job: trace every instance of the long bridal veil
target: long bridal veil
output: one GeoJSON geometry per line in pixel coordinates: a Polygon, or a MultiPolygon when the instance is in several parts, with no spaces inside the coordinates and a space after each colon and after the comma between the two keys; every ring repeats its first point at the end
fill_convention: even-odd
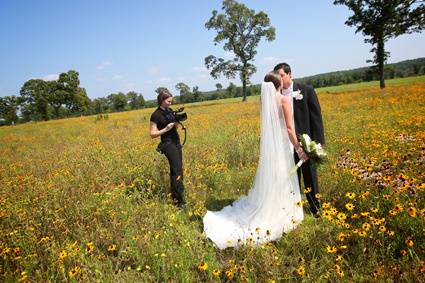
{"type": "Polygon", "coordinates": [[[289,172],[294,165],[293,152],[288,135],[282,109],[278,102],[278,95],[273,83],[262,83],[261,90],[261,133],[259,162],[254,183],[249,193],[233,203],[219,211],[208,211],[203,219],[205,233],[220,249],[237,246],[247,243],[262,243],[280,238],[283,233],[295,228],[303,219],[303,212],[302,207],[299,203],[301,199],[297,175],[290,176],[289,172]]]}

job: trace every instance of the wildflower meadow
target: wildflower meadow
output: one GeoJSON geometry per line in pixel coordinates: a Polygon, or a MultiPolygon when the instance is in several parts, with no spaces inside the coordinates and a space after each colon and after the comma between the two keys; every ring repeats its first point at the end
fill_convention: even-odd
{"type": "Polygon", "coordinates": [[[411,78],[388,80],[388,86],[381,90],[376,82],[317,89],[324,119],[326,144],[329,160],[319,168],[320,198],[323,205],[320,219],[309,214],[307,201],[303,201],[306,217],[302,224],[279,240],[259,246],[248,245],[238,249],[217,250],[203,233],[202,218],[207,210],[218,210],[247,193],[254,179],[259,155],[260,122],[259,117],[259,96],[250,96],[244,104],[235,98],[184,105],[189,118],[187,142],[183,149],[185,194],[188,204],[185,211],[170,204],[168,193],[168,164],[164,156],[155,151],[158,140],[149,138],[149,119],[154,108],[125,112],[0,127],[0,282],[282,282],[423,282],[425,277],[424,205],[425,171],[425,76],[411,78]]]}

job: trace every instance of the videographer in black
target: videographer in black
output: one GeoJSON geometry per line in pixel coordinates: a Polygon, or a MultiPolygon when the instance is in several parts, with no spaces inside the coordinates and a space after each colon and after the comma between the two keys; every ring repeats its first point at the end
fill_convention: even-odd
{"type": "Polygon", "coordinates": [[[167,157],[170,167],[170,172],[171,194],[174,204],[180,207],[184,207],[185,203],[184,198],[183,173],[182,147],[177,129],[179,120],[176,117],[176,111],[174,111],[170,108],[173,98],[171,94],[168,90],[162,90],[157,97],[158,107],[151,116],[150,121],[150,135],[152,138],[161,137],[161,141],[156,150],[163,154],[167,157]]]}

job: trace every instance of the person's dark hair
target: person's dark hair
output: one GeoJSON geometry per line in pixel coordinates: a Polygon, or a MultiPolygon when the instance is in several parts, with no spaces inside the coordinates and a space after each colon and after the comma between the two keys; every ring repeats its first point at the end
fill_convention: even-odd
{"type": "Polygon", "coordinates": [[[278,73],[277,71],[271,71],[265,76],[264,81],[265,82],[272,82],[277,90],[281,87],[281,77],[278,73]]]}
{"type": "Polygon", "coordinates": [[[172,94],[167,90],[163,90],[158,94],[157,99],[158,106],[160,106],[161,105],[163,101],[170,97],[172,97],[172,94]]]}
{"type": "Polygon", "coordinates": [[[277,64],[274,68],[274,71],[278,71],[279,69],[283,69],[283,71],[287,74],[289,74],[291,72],[291,68],[289,64],[285,63],[281,63],[277,64]]]}

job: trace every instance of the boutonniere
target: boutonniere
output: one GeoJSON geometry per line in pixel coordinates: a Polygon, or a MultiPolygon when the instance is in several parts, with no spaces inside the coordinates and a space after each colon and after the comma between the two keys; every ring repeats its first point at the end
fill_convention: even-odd
{"type": "Polygon", "coordinates": [[[301,90],[296,90],[298,91],[293,91],[293,98],[295,98],[297,100],[302,100],[303,98],[303,93],[302,95],[301,90]]]}

